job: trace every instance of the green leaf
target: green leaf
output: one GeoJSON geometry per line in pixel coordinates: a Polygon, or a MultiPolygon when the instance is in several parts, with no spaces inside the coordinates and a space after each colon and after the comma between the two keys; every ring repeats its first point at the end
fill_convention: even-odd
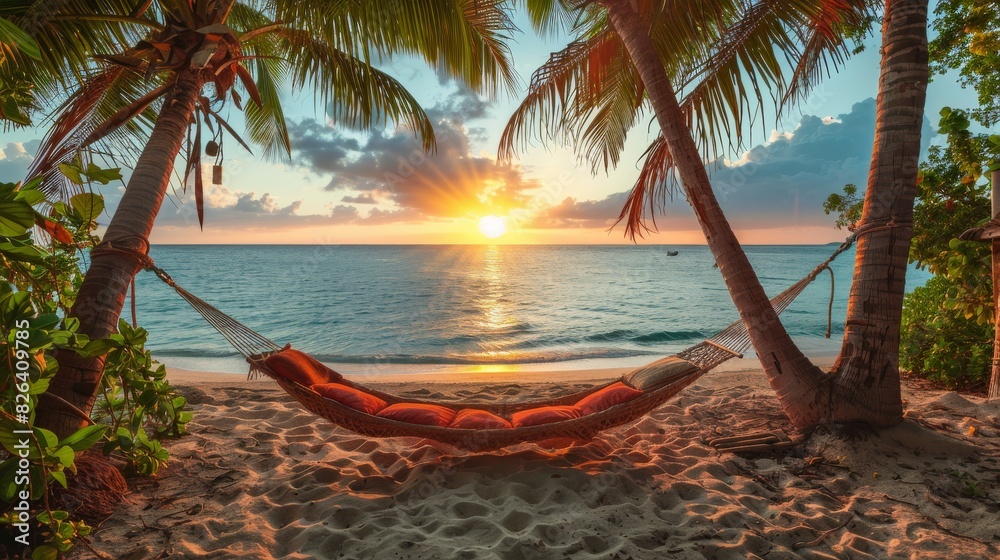
{"type": "Polygon", "coordinates": [[[52,448],[56,447],[59,441],[57,436],[53,432],[43,428],[37,427],[33,427],[32,430],[36,437],[43,447],[52,448]]]}
{"type": "Polygon", "coordinates": [[[41,53],[37,42],[29,35],[12,22],[5,18],[0,17],[0,43],[13,44],[17,46],[18,50],[27,56],[41,61],[41,53]]]}
{"type": "MultiPolygon", "coordinates": [[[[18,447],[24,439],[33,440],[28,434],[14,434],[13,430],[23,430],[26,426],[6,420],[0,423],[0,443],[11,455],[18,456],[21,449],[18,447]]],[[[31,458],[37,457],[37,449],[32,441],[28,441],[28,451],[31,458]]]]}
{"type": "Polygon", "coordinates": [[[155,390],[151,389],[145,389],[139,396],[136,401],[142,407],[149,407],[153,405],[157,400],[157,395],[155,390]]]}
{"type": "Polygon", "coordinates": [[[0,118],[5,119],[20,125],[27,126],[31,124],[30,117],[24,113],[15,96],[5,96],[0,103],[0,118]]]}
{"type": "Polygon", "coordinates": [[[121,347],[121,344],[115,340],[111,339],[99,339],[97,340],[92,340],[86,344],[83,348],[77,351],[80,354],[84,356],[88,356],[102,355],[107,353],[111,350],[121,347]]]}
{"type": "Polygon", "coordinates": [[[32,560],[58,560],[59,552],[55,547],[48,545],[41,545],[36,547],[32,550],[31,557],[32,560]]]}
{"type": "Polygon", "coordinates": [[[34,225],[35,212],[29,203],[19,200],[0,202],[0,236],[7,237],[12,237],[24,234],[34,225]]]}
{"type": "Polygon", "coordinates": [[[51,453],[51,456],[59,460],[60,464],[64,467],[68,468],[73,466],[75,457],[75,452],[70,446],[62,446],[51,453]]]}
{"type": "Polygon", "coordinates": [[[48,389],[52,378],[47,377],[43,377],[31,383],[28,393],[30,395],[39,395],[46,392],[48,389]]]}
{"type": "MultiPolygon", "coordinates": [[[[48,254],[41,249],[33,245],[22,246],[14,245],[8,241],[0,242],[0,253],[6,258],[13,261],[39,265],[45,264],[45,258],[48,254]]],[[[0,202],[0,207],[4,204],[0,202]]],[[[0,218],[1,223],[3,218],[0,218]]]]}
{"type": "Polygon", "coordinates": [[[93,193],[81,193],[71,197],[70,202],[75,214],[80,218],[86,221],[95,221],[104,208],[104,202],[102,197],[93,193]]]}
{"type": "Polygon", "coordinates": [[[101,425],[92,425],[81,429],[68,436],[59,443],[60,445],[67,446],[77,452],[81,451],[90,447],[104,436],[107,427],[101,425]]]}
{"type": "Polygon", "coordinates": [[[55,329],[61,320],[59,316],[53,313],[49,314],[40,315],[31,321],[31,328],[39,330],[51,330],[55,329]]]}
{"type": "Polygon", "coordinates": [[[121,168],[114,168],[104,169],[90,162],[85,173],[89,180],[105,185],[113,181],[122,179],[121,168]]]}
{"type": "Polygon", "coordinates": [[[68,488],[67,483],[66,475],[64,471],[50,471],[49,475],[64,488],[68,488]]]}
{"type": "Polygon", "coordinates": [[[19,200],[33,206],[45,201],[45,194],[33,188],[27,188],[23,186],[18,191],[15,200],[19,200]]]}
{"type": "Polygon", "coordinates": [[[79,168],[71,164],[61,163],[58,167],[61,172],[72,182],[78,185],[83,185],[84,181],[79,168]]]}
{"type": "Polygon", "coordinates": [[[75,317],[64,317],[62,329],[75,333],[79,329],[80,323],[79,319],[75,317]]]}

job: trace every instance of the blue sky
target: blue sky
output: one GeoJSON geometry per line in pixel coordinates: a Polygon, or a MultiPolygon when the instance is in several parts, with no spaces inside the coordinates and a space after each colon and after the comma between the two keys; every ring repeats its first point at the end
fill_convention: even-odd
{"type": "MultiPolygon", "coordinates": [[[[284,104],[294,148],[291,161],[268,162],[246,153],[233,142],[227,144],[223,185],[208,189],[205,231],[197,226],[190,194],[173,193],[164,204],[152,240],[159,243],[461,243],[488,241],[476,230],[480,217],[494,214],[506,218],[508,231],[499,241],[519,243],[626,243],[621,227],[607,233],[638,173],[639,158],[653,136],[644,123],[632,130],[619,168],[597,175],[567,147],[553,144],[533,147],[510,166],[496,164],[496,151],[501,132],[534,69],[569,41],[568,37],[538,38],[522,15],[515,21],[523,31],[516,34],[510,48],[523,87],[514,94],[487,101],[452,82],[441,81],[434,71],[416,60],[389,60],[382,66],[405,84],[432,117],[440,145],[435,156],[423,155],[407,131],[383,130],[366,133],[330,128],[308,94],[288,95],[284,104]]],[[[868,39],[866,51],[848,61],[839,73],[820,83],[803,104],[776,123],[773,113],[764,115],[753,129],[752,150],[728,156],[733,166],[721,166],[712,173],[716,192],[744,243],[825,242],[843,238],[821,210],[821,201],[847,183],[865,185],[872,143],[879,57],[877,35],[868,39]]],[[[0,143],[0,181],[20,180],[45,130],[38,128],[7,132],[0,143]]],[[[703,243],[684,197],[673,200],[658,223],[661,231],[642,242],[667,243],[703,243]]],[[[936,77],[927,94],[928,124],[935,125],[942,106],[967,107],[975,104],[974,93],[963,90],[951,76],[936,77]]],[[[102,188],[112,210],[120,194],[120,184],[102,188]]],[[[925,128],[924,144],[935,142],[932,126],[925,128]]]]}

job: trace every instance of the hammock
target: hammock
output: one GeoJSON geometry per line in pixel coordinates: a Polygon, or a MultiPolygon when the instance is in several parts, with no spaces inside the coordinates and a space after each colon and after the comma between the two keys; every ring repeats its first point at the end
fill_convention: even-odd
{"type": "MultiPolygon", "coordinates": [[[[473,451],[487,451],[521,443],[565,438],[577,441],[588,441],[601,431],[631,422],[657,408],[708,371],[730,359],[741,356],[752,344],[744,321],[734,322],[714,336],[689,348],[624,375],[620,378],[578,393],[540,401],[501,403],[423,401],[385,393],[353,383],[325,367],[335,377],[332,384],[383,401],[382,410],[414,405],[454,416],[461,411],[493,414],[505,423],[509,419],[533,414],[536,410],[560,412],[568,415],[584,403],[589,403],[588,413],[533,425],[519,425],[515,421],[511,427],[475,429],[417,423],[384,416],[374,411],[365,411],[320,393],[324,385],[308,386],[276,371],[273,357],[290,351],[290,346],[282,347],[177,285],[171,277],[147,258],[146,266],[190,304],[244,356],[250,365],[250,377],[263,374],[275,380],[280,387],[310,411],[350,431],[373,437],[414,437],[430,439],[473,451]],[[592,401],[602,399],[606,406],[594,408],[592,401]],[[632,391],[622,398],[622,391],[632,391]]],[[[770,300],[776,313],[782,313],[803,290],[825,269],[834,277],[828,265],[855,241],[852,235],[829,257],[806,276],[770,300]]]]}

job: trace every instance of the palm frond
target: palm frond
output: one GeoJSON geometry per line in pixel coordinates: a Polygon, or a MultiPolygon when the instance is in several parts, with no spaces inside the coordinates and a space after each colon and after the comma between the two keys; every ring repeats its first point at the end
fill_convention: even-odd
{"type": "Polygon", "coordinates": [[[434,132],[431,122],[420,105],[405,87],[394,78],[361,60],[311,36],[302,29],[278,28],[271,33],[260,37],[261,42],[278,40],[276,47],[288,64],[290,81],[293,88],[311,88],[333,122],[357,128],[385,125],[390,121],[400,123],[410,128],[423,143],[426,150],[434,146],[434,132]]]}
{"type": "Polygon", "coordinates": [[[257,59],[250,68],[261,102],[260,106],[256,103],[246,103],[245,112],[245,126],[249,139],[262,147],[264,157],[271,160],[276,160],[282,157],[290,157],[291,147],[281,101],[280,86],[287,81],[288,65],[284,61],[271,59],[257,59]]]}
{"type": "Polygon", "coordinates": [[[573,5],[568,0],[524,0],[523,4],[535,32],[544,36],[555,36],[562,31],[570,28],[573,24],[575,17],[573,13],[573,5]]]}
{"type": "Polygon", "coordinates": [[[367,62],[377,62],[396,55],[411,55],[419,57],[448,75],[464,82],[474,89],[492,97],[504,89],[513,90],[518,82],[506,43],[515,28],[508,13],[506,0],[381,0],[377,2],[360,2],[345,0],[274,0],[275,21],[295,22],[295,27],[348,55],[367,62]]]}
{"type": "Polygon", "coordinates": [[[794,61],[794,70],[781,102],[781,107],[786,108],[804,100],[809,93],[820,81],[836,72],[852,54],[849,44],[848,38],[859,40],[867,36],[874,21],[874,5],[880,4],[869,0],[825,0],[821,4],[821,8],[808,23],[801,25],[798,30],[798,39],[802,47],[794,61]]]}
{"type": "Polygon", "coordinates": [[[552,54],[547,62],[533,73],[525,97],[509,119],[502,134],[498,150],[501,160],[510,161],[518,150],[526,149],[533,138],[575,141],[589,131],[589,142],[574,145],[583,152],[596,156],[591,162],[595,169],[619,161],[614,141],[602,146],[598,138],[615,138],[609,131],[615,123],[632,123],[642,100],[642,88],[620,38],[608,28],[594,35],[574,41],[562,50],[552,54]],[[609,123],[601,125],[589,124],[594,113],[608,118],[609,123]],[[630,84],[628,77],[635,78],[630,84]]]}
{"type": "Polygon", "coordinates": [[[150,29],[140,22],[129,21],[127,17],[134,8],[134,0],[67,0],[59,2],[40,2],[28,0],[11,0],[0,7],[0,17],[7,17],[28,33],[38,44],[41,55],[40,61],[22,57],[16,61],[16,69],[32,77],[42,97],[60,97],[61,92],[74,88],[94,71],[94,53],[120,52],[123,45],[132,45],[148,33],[150,29]],[[98,20],[91,19],[96,13],[106,17],[98,20]]]}
{"type": "Polygon", "coordinates": [[[636,181],[628,196],[621,212],[614,225],[625,221],[625,235],[634,241],[637,237],[643,237],[646,232],[656,232],[656,214],[666,203],[668,196],[672,196],[677,187],[677,182],[673,175],[673,163],[672,156],[665,138],[660,134],[649,146],[640,158],[644,160],[644,164],[636,181]]]}
{"type": "MultiPolygon", "coordinates": [[[[112,119],[127,107],[135,108],[135,103],[161,87],[161,83],[157,81],[148,81],[142,76],[124,67],[109,64],[87,80],[63,102],[56,112],[58,116],[44,138],[28,172],[29,177],[40,175],[45,176],[41,189],[48,194],[66,197],[74,191],[75,186],[62,180],[56,170],[59,164],[71,160],[87,146],[86,140],[98,127],[112,119]]],[[[152,98],[143,109],[133,113],[131,118],[108,130],[100,142],[99,151],[121,157],[137,156],[144,144],[144,140],[153,126],[158,105],[152,98]]]]}

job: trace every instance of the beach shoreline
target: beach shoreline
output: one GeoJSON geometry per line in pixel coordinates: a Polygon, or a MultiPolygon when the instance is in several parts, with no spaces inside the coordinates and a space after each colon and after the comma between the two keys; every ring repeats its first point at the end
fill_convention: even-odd
{"type": "MultiPolygon", "coordinates": [[[[560,363],[526,364],[437,365],[432,369],[399,364],[380,365],[378,373],[367,372],[364,365],[327,363],[326,365],[359,383],[439,383],[454,384],[566,382],[597,382],[616,378],[653,360],[648,359],[634,365],[618,365],[611,367],[594,367],[572,368],[560,363]]],[[[161,361],[167,368],[168,380],[175,384],[224,383],[238,383],[247,377],[243,374],[189,369],[172,365],[168,358],[161,361]]],[[[762,375],[759,362],[755,356],[731,359],[712,370],[711,375],[739,373],[749,375],[756,372],[762,375]]],[[[827,369],[833,365],[837,356],[830,354],[818,354],[809,356],[820,369],[827,369]]]]}

